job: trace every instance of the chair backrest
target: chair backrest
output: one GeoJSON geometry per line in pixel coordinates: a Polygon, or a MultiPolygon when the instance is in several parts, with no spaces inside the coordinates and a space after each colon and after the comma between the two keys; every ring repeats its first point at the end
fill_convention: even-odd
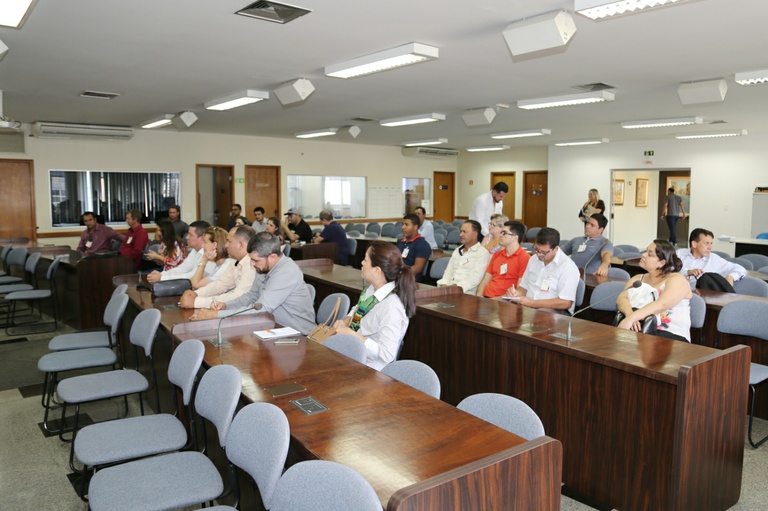
{"type": "Polygon", "coordinates": [[[127,307],[129,296],[123,293],[124,294],[113,294],[106,307],[103,316],[103,322],[110,330],[111,340],[112,344],[117,337],[121,320],[127,307]]]}
{"type": "Polygon", "coordinates": [[[46,278],[51,284],[51,290],[55,287],[53,283],[55,274],[61,262],[61,256],[59,256],[54,258],[48,269],[46,273],[46,278]]]}
{"type": "Polygon", "coordinates": [[[461,243],[460,236],[460,231],[458,230],[453,230],[449,232],[446,239],[446,243],[450,245],[453,244],[459,244],[461,243]]]}
{"type": "Polygon", "coordinates": [[[123,242],[118,239],[114,239],[111,243],[111,251],[115,252],[119,251],[121,247],[123,242]]]}
{"type": "Polygon", "coordinates": [[[525,240],[534,240],[541,229],[540,227],[535,227],[528,229],[528,230],[524,236],[525,240]]]}
{"type": "Polygon", "coordinates": [[[642,254],[639,252],[634,252],[626,251],[621,254],[620,258],[625,260],[634,259],[638,259],[642,257],[642,254]]]}
{"type": "Polygon", "coordinates": [[[159,325],[161,317],[160,311],[156,309],[146,309],[137,315],[131,327],[129,337],[131,344],[143,348],[146,356],[151,358],[152,349],[156,336],[157,329],[159,325]]]}
{"type": "Polygon", "coordinates": [[[379,236],[379,234],[375,232],[369,231],[367,232],[366,232],[364,236],[367,238],[373,239],[377,239],[379,236]]]}
{"type": "Polygon", "coordinates": [[[731,255],[725,252],[712,250],[711,253],[715,254],[723,258],[730,258],[731,256],[731,255]]]}
{"type": "Polygon", "coordinates": [[[430,268],[430,277],[436,280],[438,280],[442,278],[447,267],[450,262],[451,258],[447,257],[443,257],[438,259],[433,262],[430,268]]]}
{"type": "Polygon", "coordinates": [[[24,266],[25,262],[27,258],[27,248],[23,247],[13,248],[10,252],[7,257],[7,263],[8,267],[13,265],[24,266]]]}
{"type": "Polygon", "coordinates": [[[633,245],[625,244],[619,244],[621,245],[616,245],[615,247],[620,249],[624,252],[636,252],[638,253],[642,251],[637,247],[633,245]]]}
{"type": "Polygon", "coordinates": [[[283,245],[283,249],[282,249],[284,256],[289,257],[290,255],[291,250],[291,246],[288,242],[283,245]]]}
{"type": "Polygon", "coordinates": [[[309,284],[307,283],[306,285],[310,294],[311,300],[314,304],[314,302],[316,295],[316,291],[315,287],[311,284],[309,284]]]}
{"type": "Polygon", "coordinates": [[[145,251],[146,252],[152,251],[153,252],[159,253],[160,249],[160,244],[158,243],[155,243],[148,245],[145,251]]]}
{"type": "Polygon", "coordinates": [[[344,226],[345,232],[349,232],[350,230],[354,230],[355,226],[355,224],[353,223],[349,223],[344,226]]]}
{"type": "Polygon", "coordinates": [[[459,227],[467,220],[459,219],[454,219],[451,223],[451,225],[458,227],[459,227]]]}
{"type": "Polygon", "coordinates": [[[528,405],[516,398],[502,394],[490,393],[482,393],[467,397],[458,404],[457,408],[472,414],[482,419],[528,440],[540,437],[546,434],[542,423],[538,416],[528,405]]]}
{"type": "Polygon", "coordinates": [[[381,372],[437,399],[440,399],[441,386],[439,378],[433,369],[426,364],[415,360],[397,360],[390,363],[383,368],[381,372]]]}
{"type": "Polygon", "coordinates": [[[446,235],[445,235],[441,233],[435,232],[434,237],[438,248],[442,248],[444,246],[445,242],[446,235]]]}
{"type": "Polygon", "coordinates": [[[353,237],[358,238],[363,236],[361,232],[356,230],[357,229],[355,229],[347,231],[347,235],[350,237],[353,237]]]}
{"type": "Polygon", "coordinates": [[[281,475],[286,461],[290,439],[290,428],[287,418],[281,409],[270,403],[252,403],[241,409],[233,419],[227,435],[226,457],[235,465],[246,471],[256,483],[265,508],[270,510],[272,497],[281,475]]]}
{"type": "Polygon", "coordinates": [[[127,284],[123,283],[123,284],[118,285],[113,292],[112,295],[113,296],[120,294],[123,294],[127,293],[128,288],[127,284]]]}
{"type": "Polygon", "coordinates": [[[168,377],[170,382],[182,391],[182,401],[185,406],[190,403],[197,375],[202,363],[205,351],[205,347],[201,340],[194,339],[185,340],[175,348],[170,360],[168,370],[168,377]]]}
{"type": "Polygon", "coordinates": [[[692,294],[690,301],[690,308],[691,328],[696,328],[698,329],[703,328],[706,316],[706,304],[703,298],[696,294],[692,294]]]}
{"type": "Polygon", "coordinates": [[[615,267],[609,267],[607,276],[610,278],[619,278],[625,280],[630,280],[630,274],[625,270],[621,268],[615,267]]]}
{"type": "Polygon", "coordinates": [[[367,234],[368,233],[373,233],[380,234],[381,232],[381,225],[377,222],[372,222],[370,223],[369,223],[366,229],[367,234]]]}
{"type": "Polygon", "coordinates": [[[394,237],[396,236],[394,223],[385,223],[381,228],[380,235],[383,237],[394,237]]]}
{"type": "Polygon", "coordinates": [[[355,336],[347,334],[338,334],[330,337],[323,343],[326,347],[361,363],[365,363],[366,359],[366,351],[364,343],[360,339],[355,336]]]}
{"type": "Polygon", "coordinates": [[[208,369],[201,379],[195,398],[195,409],[198,414],[213,424],[216,428],[221,446],[225,448],[228,433],[242,389],[242,378],[240,373],[234,366],[226,365],[219,365],[208,369]]]}
{"type": "Polygon", "coordinates": [[[750,271],[754,270],[754,267],[752,262],[748,259],[746,259],[742,257],[734,257],[726,259],[732,262],[738,264],[745,268],[745,269],[750,271]]]}
{"type": "Polygon", "coordinates": [[[361,234],[366,232],[366,224],[362,223],[356,223],[355,226],[354,230],[355,230],[361,233],[361,234]]]}
{"type": "Polygon", "coordinates": [[[270,511],[381,511],[382,505],[373,487],[356,471],[344,465],[329,461],[319,460],[311,460],[295,464],[285,472],[278,482],[273,494],[270,511]]]}
{"type": "Polygon", "coordinates": [[[749,336],[765,340],[768,340],[768,303],[754,300],[741,300],[728,303],[722,308],[719,314],[717,324],[717,330],[722,333],[749,336]]]}
{"type": "Polygon", "coordinates": [[[348,252],[351,256],[352,255],[356,254],[357,248],[357,240],[352,238],[348,238],[347,240],[348,248],[348,252]]]}
{"type": "Polygon", "coordinates": [[[745,254],[739,257],[749,260],[753,264],[753,268],[759,268],[764,266],[768,266],[768,256],[761,254],[755,254],[745,254]]]}
{"type": "Polygon", "coordinates": [[[337,319],[343,319],[348,314],[350,307],[350,299],[345,293],[332,293],[324,298],[317,310],[316,319],[317,323],[319,324],[327,321],[335,305],[337,298],[340,298],[340,305],[336,320],[337,319]]]}
{"type": "Polygon", "coordinates": [[[30,255],[27,259],[24,265],[25,271],[33,276],[35,275],[37,266],[39,263],[42,254],[39,252],[35,252],[30,255]]]}
{"type": "Polygon", "coordinates": [[[0,261],[2,261],[4,270],[5,269],[7,269],[7,258],[12,248],[12,244],[8,242],[0,252],[0,261]]]}
{"type": "Polygon", "coordinates": [[[584,299],[586,289],[586,285],[584,279],[579,279],[577,287],[576,295],[574,304],[575,308],[581,307],[584,299]]]}
{"type": "Polygon", "coordinates": [[[594,310],[605,311],[617,311],[616,300],[620,292],[622,291],[626,284],[623,282],[604,282],[595,287],[590,298],[590,305],[594,310]],[[609,298],[613,296],[612,300],[609,298]]]}
{"type": "Polygon", "coordinates": [[[452,224],[445,224],[444,229],[442,230],[444,230],[448,233],[455,231],[459,231],[460,229],[461,228],[457,226],[452,224]]]}
{"type": "Polygon", "coordinates": [[[768,266],[765,266],[760,268],[756,271],[758,271],[762,273],[768,273],[768,266]]]}
{"type": "Polygon", "coordinates": [[[741,279],[734,282],[734,290],[737,294],[762,297],[764,298],[768,298],[768,283],[761,279],[749,276],[746,276],[741,279]]]}
{"type": "Polygon", "coordinates": [[[621,248],[615,247],[614,248],[613,256],[620,257],[623,253],[624,252],[621,248]]]}

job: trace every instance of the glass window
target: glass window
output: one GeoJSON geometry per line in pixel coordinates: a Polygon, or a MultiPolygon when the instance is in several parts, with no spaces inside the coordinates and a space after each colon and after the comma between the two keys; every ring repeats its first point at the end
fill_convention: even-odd
{"type": "Polygon", "coordinates": [[[420,206],[424,208],[428,217],[432,216],[432,194],[431,179],[427,178],[403,178],[403,191],[405,198],[405,214],[415,213],[415,208],[420,206]]]}
{"type": "Polygon", "coordinates": [[[287,175],[288,191],[288,208],[298,208],[305,218],[312,218],[317,216],[321,210],[326,209],[330,210],[336,218],[366,218],[366,177],[319,176],[300,175],[287,175]]]}

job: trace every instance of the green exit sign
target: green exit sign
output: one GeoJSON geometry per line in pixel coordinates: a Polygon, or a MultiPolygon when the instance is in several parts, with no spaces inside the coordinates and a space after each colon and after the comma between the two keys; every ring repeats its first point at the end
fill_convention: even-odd
{"type": "Polygon", "coordinates": [[[646,150],[648,151],[644,151],[644,156],[648,157],[650,156],[654,156],[654,151],[652,150],[646,150]]]}
{"type": "Polygon", "coordinates": [[[245,183],[245,179],[243,178],[236,178],[235,181],[235,183],[239,184],[243,184],[245,183]]]}

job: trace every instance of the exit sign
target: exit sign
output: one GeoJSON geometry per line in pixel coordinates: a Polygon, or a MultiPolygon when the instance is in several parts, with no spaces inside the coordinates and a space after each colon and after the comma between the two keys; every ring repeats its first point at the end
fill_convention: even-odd
{"type": "Polygon", "coordinates": [[[654,151],[652,150],[648,150],[644,151],[644,157],[654,156],[654,151]]]}
{"type": "Polygon", "coordinates": [[[235,181],[235,183],[240,184],[244,184],[245,180],[244,178],[236,178],[235,181]]]}

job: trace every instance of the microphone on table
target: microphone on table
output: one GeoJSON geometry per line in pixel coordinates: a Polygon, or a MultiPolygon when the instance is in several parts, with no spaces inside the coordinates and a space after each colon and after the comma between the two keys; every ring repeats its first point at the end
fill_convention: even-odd
{"type": "MultiPolygon", "coordinates": [[[[624,290],[623,288],[620,292],[602,299],[579,310],[570,315],[567,328],[567,333],[564,337],[563,334],[555,334],[554,337],[563,338],[568,341],[575,340],[579,340],[579,338],[573,339],[571,336],[571,331],[572,321],[573,317],[599,304],[611,299],[615,300],[624,290]]],[[[643,284],[638,280],[632,283],[631,288],[638,288],[643,284]]]]}
{"type": "Polygon", "coordinates": [[[219,322],[217,328],[217,335],[215,345],[217,346],[221,346],[225,343],[222,338],[221,329],[222,322],[226,319],[254,310],[259,310],[263,307],[261,303],[255,303],[255,304],[242,310],[228,316],[222,317],[219,322]]]}

